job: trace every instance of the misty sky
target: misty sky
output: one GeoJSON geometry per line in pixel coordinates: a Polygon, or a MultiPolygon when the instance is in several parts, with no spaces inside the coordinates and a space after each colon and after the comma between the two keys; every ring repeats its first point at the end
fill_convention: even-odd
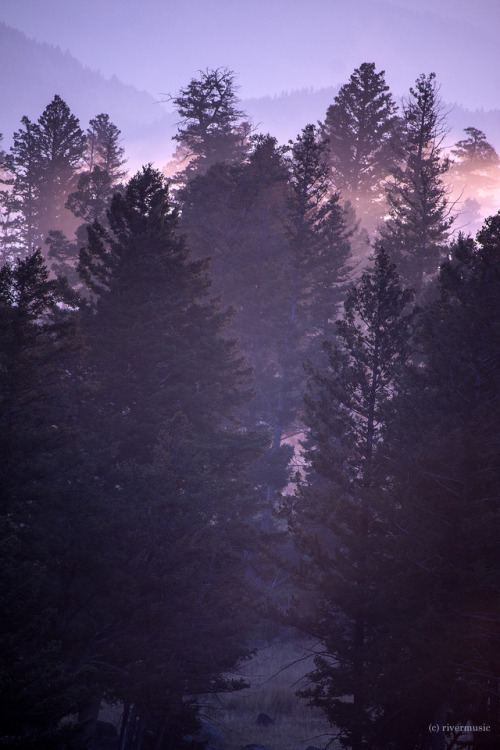
{"type": "Polygon", "coordinates": [[[159,97],[162,92],[175,93],[203,68],[225,66],[237,71],[242,99],[308,87],[316,89],[346,82],[355,67],[366,61],[375,62],[378,69],[386,69],[387,79],[395,94],[404,94],[420,73],[436,71],[444,101],[462,104],[469,108],[500,109],[500,0],[306,0],[125,0],[0,0],[0,19],[34,38],[68,50],[83,63],[108,77],[115,74],[122,80],[159,97]]]}

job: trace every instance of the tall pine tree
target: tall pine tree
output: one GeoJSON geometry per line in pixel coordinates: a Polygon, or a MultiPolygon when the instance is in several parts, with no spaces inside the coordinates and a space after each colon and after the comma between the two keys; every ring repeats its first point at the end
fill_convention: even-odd
{"type": "Polygon", "coordinates": [[[57,273],[66,275],[74,285],[79,284],[75,268],[77,263],[79,248],[86,242],[86,226],[97,221],[106,224],[106,212],[114,192],[120,189],[122,180],[126,174],[122,168],[125,163],[124,150],[119,141],[121,132],[110,120],[108,114],[101,114],[90,121],[90,125],[87,131],[84,159],[86,169],[79,174],[75,191],[69,194],[65,206],[75,217],[84,222],[76,228],[74,240],[59,229],[50,230],[46,243],[49,248],[48,256],[52,262],[52,270],[57,273]]]}
{"type": "MultiPolygon", "coordinates": [[[[249,425],[264,422],[272,428],[273,449],[269,459],[272,465],[281,465],[283,442],[287,429],[296,422],[301,400],[301,387],[304,378],[302,361],[320,349],[323,338],[329,335],[348,269],[350,229],[350,217],[337,194],[330,195],[325,142],[311,124],[305,128],[287,152],[268,135],[255,138],[247,162],[240,165],[218,165],[202,176],[192,180],[182,194],[184,200],[182,221],[200,256],[207,252],[212,256],[216,291],[238,311],[232,324],[254,369],[257,395],[245,417],[249,425]]],[[[280,468],[268,486],[277,489],[287,478],[280,468]]]]}
{"type": "Polygon", "coordinates": [[[325,342],[326,368],[320,371],[309,366],[309,387],[305,401],[305,422],[309,429],[308,475],[289,504],[289,522],[295,542],[307,557],[302,570],[315,606],[298,622],[322,641],[322,656],[316,658],[316,669],[310,676],[314,687],[302,693],[315,705],[321,707],[338,731],[343,746],[358,750],[373,746],[377,735],[383,691],[380,678],[390,616],[380,598],[379,588],[387,572],[384,548],[386,529],[381,521],[379,501],[380,479],[377,469],[377,457],[381,442],[380,434],[387,405],[394,396],[398,375],[409,355],[409,343],[413,314],[409,309],[412,293],[401,288],[397,271],[381,248],[376,254],[373,271],[365,271],[358,284],[350,289],[344,304],[344,317],[337,322],[337,342],[325,342]]]}
{"type": "Polygon", "coordinates": [[[187,153],[188,163],[184,171],[184,176],[189,179],[196,175],[205,173],[210,166],[219,162],[233,162],[242,160],[247,150],[247,139],[250,129],[248,122],[244,121],[244,113],[238,109],[238,100],[236,92],[234,73],[226,68],[200,70],[200,76],[194,79],[172,99],[181,118],[180,126],[174,138],[187,153]]]}
{"type": "Polygon", "coordinates": [[[397,162],[394,147],[397,126],[396,105],[386,83],[384,71],[376,72],[374,63],[364,63],[351,74],[349,82],[341,87],[332,104],[328,109],[322,131],[329,142],[329,161],[332,172],[332,180],[336,190],[340,191],[344,199],[352,202],[357,214],[370,232],[382,216],[385,206],[383,185],[397,162]]]}
{"type": "MultiPolygon", "coordinates": [[[[0,272],[0,409],[2,466],[0,528],[3,574],[0,596],[2,613],[0,628],[2,663],[0,733],[4,747],[48,748],[59,747],[71,727],[60,727],[61,719],[77,710],[78,669],[68,651],[64,631],[72,628],[71,621],[75,613],[67,604],[67,595],[73,584],[72,571],[80,567],[86,502],[82,502],[75,477],[81,474],[82,455],[75,442],[75,424],[68,411],[68,404],[75,395],[73,376],[68,369],[74,347],[74,295],[64,282],[51,279],[38,249],[13,265],[5,265],[0,272]]],[[[77,596],[86,600],[88,593],[83,585],[77,596]]]]}
{"type": "Polygon", "coordinates": [[[496,194],[500,186],[500,159],[494,147],[487,141],[486,136],[482,131],[474,127],[468,127],[464,129],[465,137],[457,142],[451,152],[452,159],[447,179],[458,208],[458,221],[462,231],[471,232],[480,229],[484,216],[490,214],[489,205],[494,212],[497,208],[496,194]]]}
{"type": "MultiPolygon", "coordinates": [[[[414,717],[413,746],[418,748],[429,737],[428,724],[488,726],[488,731],[462,732],[455,739],[472,748],[494,748],[500,735],[498,638],[500,619],[497,594],[499,513],[498,502],[499,431],[498,426],[499,352],[500,215],[489,218],[476,239],[460,236],[450,248],[449,258],[442,264],[437,281],[437,300],[423,313],[419,348],[424,361],[408,379],[395,404],[385,437],[389,449],[385,470],[391,474],[394,519],[392,549],[400,593],[404,591],[394,612],[394,632],[405,645],[406,685],[401,691],[397,716],[414,717]]],[[[432,748],[443,749],[453,737],[452,729],[438,732],[432,740],[432,748]]]]}
{"type": "Polygon", "coordinates": [[[379,242],[386,248],[397,265],[405,281],[420,294],[425,281],[437,272],[439,262],[444,254],[449,230],[453,222],[442,177],[448,169],[448,161],[442,158],[441,150],[443,133],[443,125],[435,73],[426,76],[422,74],[417,80],[414,88],[410,88],[410,97],[404,106],[401,151],[402,165],[394,171],[393,178],[387,189],[387,196],[390,208],[390,217],[381,228],[379,242]]]}
{"type": "Polygon", "coordinates": [[[6,166],[12,176],[12,184],[8,198],[19,217],[19,231],[16,240],[18,250],[26,252],[38,247],[43,247],[50,230],[73,231],[75,227],[74,217],[65,207],[68,196],[76,186],[76,173],[82,162],[85,146],[85,137],[76,118],[62,99],[56,95],[35,124],[23,116],[21,129],[14,134],[14,144],[6,158],[6,166]]]}
{"type": "Polygon", "coordinates": [[[187,696],[229,686],[221,674],[245,653],[245,629],[250,619],[245,604],[241,530],[251,497],[243,480],[246,468],[263,447],[262,436],[240,430],[234,413],[250,396],[248,371],[232,340],[223,335],[229,317],[209,295],[210,286],[206,261],[190,261],[185,243],[177,234],[178,215],[161,174],[147,166],[130,181],[123,195],[115,193],[108,216],[109,231],[96,223],[89,229],[89,243],[81,254],[80,273],[95,296],[94,311],[87,318],[88,361],[99,381],[94,408],[100,423],[101,462],[96,474],[111,501],[122,507],[128,530],[118,542],[118,554],[127,559],[126,581],[131,593],[121,587],[121,611],[115,612],[106,660],[128,674],[127,678],[117,678],[113,692],[130,706],[132,718],[139,714],[160,743],[176,743],[187,727],[182,715],[190,710],[187,696]]]}

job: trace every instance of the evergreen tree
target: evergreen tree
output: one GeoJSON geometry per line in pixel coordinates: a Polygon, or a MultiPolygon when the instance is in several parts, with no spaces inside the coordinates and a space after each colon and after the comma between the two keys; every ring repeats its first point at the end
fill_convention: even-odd
{"type": "Polygon", "coordinates": [[[377,470],[381,428],[385,418],[385,409],[395,393],[399,372],[408,359],[413,313],[408,310],[413,295],[400,287],[398,274],[383,249],[378,249],[373,270],[365,272],[358,284],[350,289],[344,304],[344,316],[337,324],[337,343],[326,342],[327,367],[323,371],[308,367],[309,388],[305,401],[305,421],[310,431],[306,456],[308,463],[308,481],[302,483],[289,505],[289,522],[295,542],[306,556],[303,571],[314,602],[313,612],[299,619],[300,625],[322,640],[324,655],[316,658],[316,670],[309,676],[315,686],[302,694],[324,710],[331,723],[338,728],[342,745],[353,750],[375,746],[384,692],[384,666],[390,615],[379,592],[388,570],[384,552],[386,529],[382,521],[379,498],[381,479],[377,470]]]}
{"type": "Polygon", "coordinates": [[[380,230],[380,242],[388,251],[397,264],[405,281],[420,294],[425,280],[437,272],[439,262],[445,251],[446,239],[453,220],[442,178],[449,166],[447,160],[441,159],[442,121],[435,74],[421,75],[417,80],[414,88],[410,88],[410,97],[404,106],[401,154],[403,161],[403,166],[395,170],[392,182],[388,187],[387,197],[390,205],[390,217],[380,230]]]}
{"type": "Polygon", "coordinates": [[[307,125],[291,146],[289,191],[283,217],[287,240],[284,270],[285,283],[283,330],[278,357],[279,370],[277,382],[279,386],[274,426],[274,444],[279,446],[284,426],[295,419],[299,408],[303,371],[302,364],[307,357],[315,357],[323,340],[331,335],[334,318],[341,300],[342,285],[346,280],[350,251],[349,238],[352,233],[347,226],[347,211],[341,207],[339,194],[330,195],[326,157],[326,143],[320,137],[314,125],[307,125]]]}
{"type": "Polygon", "coordinates": [[[114,191],[116,187],[107,171],[98,166],[94,166],[92,172],[84,172],[78,177],[77,190],[69,195],[67,202],[67,207],[73,214],[77,218],[82,219],[89,224],[95,221],[104,221],[106,216],[106,211],[114,191]]]}
{"type": "Polygon", "coordinates": [[[184,176],[188,179],[197,174],[203,174],[212,165],[218,162],[234,162],[242,159],[247,149],[246,139],[249,133],[249,124],[241,120],[245,114],[237,108],[238,101],[235,89],[234,74],[226,68],[202,70],[199,78],[191,80],[188,86],[180,91],[179,95],[172,100],[181,118],[180,128],[174,138],[183,148],[187,148],[192,157],[184,172],[184,176]]]}
{"type": "MultiPolygon", "coordinates": [[[[457,142],[451,152],[453,159],[451,163],[448,180],[453,191],[453,195],[460,209],[459,213],[461,225],[466,225],[468,231],[475,227],[479,228],[485,213],[485,209],[492,199],[496,200],[496,193],[500,183],[500,160],[494,148],[486,139],[486,135],[475,127],[469,127],[464,130],[467,137],[457,142]]],[[[495,202],[493,209],[498,208],[495,202]]]]}
{"type": "Polygon", "coordinates": [[[111,183],[116,187],[127,173],[121,169],[125,163],[124,150],[120,143],[121,132],[115,124],[111,122],[108,114],[101,113],[91,120],[87,129],[86,152],[85,159],[88,172],[92,172],[97,165],[109,175],[111,183]]]}
{"type": "Polygon", "coordinates": [[[253,497],[242,477],[247,465],[261,452],[262,436],[241,432],[232,412],[248,397],[248,373],[232,341],[222,336],[227,317],[208,296],[209,283],[204,262],[190,262],[183,241],[176,237],[177,215],[160,174],[148,167],[131,182],[124,196],[116,195],[110,212],[110,231],[94,223],[88,248],[82,252],[81,271],[95,295],[95,305],[86,305],[80,317],[87,342],[73,338],[76,299],[60,281],[50,281],[39,252],[0,274],[0,303],[2,311],[0,388],[3,454],[1,544],[4,561],[1,634],[3,660],[1,730],[6,747],[50,748],[91,746],[101,697],[125,703],[122,746],[138,748],[148,735],[158,748],[177,747],[194,722],[196,694],[230,689],[232,682],[222,676],[245,652],[246,631],[251,621],[242,555],[244,521],[253,497]]]}
{"type": "Polygon", "coordinates": [[[328,174],[326,142],[320,138],[317,129],[312,125],[307,125],[291,146],[290,177],[291,189],[286,212],[285,224],[289,243],[289,323],[293,326],[298,318],[303,317],[302,327],[307,329],[308,334],[315,334],[322,341],[331,335],[335,316],[341,301],[342,283],[346,281],[350,251],[349,239],[353,232],[349,226],[350,216],[349,207],[341,206],[339,193],[330,194],[328,174]]]}
{"type": "MultiPolygon", "coordinates": [[[[39,249],[22,260],[18,260],[15,266],[5,264],[1,271],[1,300],[3,313],[2,338],[2,398],[4,405],[2,412],[5,422],[2,429],[4,467],[9,466],[9,445],[14,445],[16,441],[7,437],[12,429],[18,429],[18,422],[22,423],[29,416],[32,420],[35,408],[32,404],[45,403],[42,397],[58,377],[55,359],[62,322],[67,318],[58,307],[62,304],[68,305],[75,302],[75,297],[62,279],[50,280],[39,249]],[[43,370],[46,358],[47,370],[43,370]]],[[[12,461],[11,469],[15,470],[17,459],[12,461]]]]}
{"type": "Polygon", "coordinates": [[[106,218],[106,210],[113,194],[119,187],[126,173],[122,168],[125,163],[124,150],[120,143],[120,131],[110,120],[108,114],[101,114],[90,121],[90,126],[87,130],[85,160],[87,168],[80,175],[78,179],[78,190],[68,196],[67,207],[76,217],[84,219],[88,224],[95,221],[104,222],[106,218]]]}
{"type": "MultiPolygon", "coordinates": [[[[288,163],[286,159],[286,148],[278,146],[276,139],[268,135],[254,137],[247,162],[238,165],[219,164],[209,169],[207,173],[192,180],[182,191],[182,229],[186,232],[196,258],[209,255],[215,292],[236,311],[229,328],[239,340],[243,351],[253,369],[255,396],[239,415],[246,426],[251,429],[260,424],[272,425],[276,400],[278,353],[286,318],[286,299],[288,279],[284,271],[287,260],[287,240],[283,220],[288,191],[288,163]]],[[[260,478],[254,473],[254,482],[268,486],[272,474],[273,485],[282,489],[289,481],[285,467],[290,457],[290,450],[282,447],[259,463],[260,478]]]]}
{"type": "Polygon", "coordinates": [[[77,218],[85,222],[76,229],[75,240],[70,239],[60,230],[52,230],[46,240],[49,250],[48,256],[52,261],[53,272],[66,275],[73,285],[77,285],[78,281],[75,266],[77,262],[79,249],[86,242],[86,226],[94,222],[106,223],[106,212],[112,196],[120,187],[125,172],[121,169],[125,162],[123,158],[124,150],[119,143],[120,131],[110,120],[108,114],[100,114],[91,121],[87,133],[85,159],[87,169],[79,174],[76,191],[68,196],[66,207],[77,218]]]}
{"type": "MultiPolygon", "coordinates": [[[[50,279],[39,249],[14,265],[5,265],[0,272],[0,414],[2,467],[0,529],[3,574],[0,594],[2,606],[0,633],[2,661],[0,736],[5,747],[48,748],[58,747],[71,727],[61,728],[60,719],[76,710],[78,689],[74,666],[66,656],[60,624],[71,617],[71,611],[64,608],[64,593],[69,582],[65,577],[71,567],[68,558],[63,562],[68,537],[80,536],[74,530],[82,526],[82,506],[77,513],[71,499],[75,495],[73,467],[82,463],[78,451],[70,448],[72,431],[71,421],[66,422],[63,413],[71,385],[71,375],[65,368],[73,335],[71,307],[75,304],[74,296],[63,281],[50,279]],[[73,508],[73,517],[68,525],[68,507],[73,508]]],[[[70,546],[69,557],[76,563],[70,546]]],[[[83,589],[79,596],[86,598],[87,594],[83,589]]]]}
{"type": "Polygon", "coordinates": [[[81,164],[85,146],[85,137],[76,118],[62,99],[57,94],[41,115],[37,123],[33,123],[25,116],[22,120],[22,128],[14,134],[14,144],[6,160],[6,167],[12,175],[12,186],[9,196],[10,204],[20,216],[20,229],[17,243],[19,250],[29,250],[42,245],[50,230],[68,231],[74,229],[74,220],[65,207],[68,196],[75,186],[77,170],[81,164]]]}
{"type": "Polygon", "coordinates": [[[277,320],[281,317],[282,299],[284,290],[283,273],[286,241],[282,217],[287,192],[288,172],[285,147],[278,147],[276,140],[270,136],[259,136],[254,138],[248,161],[239,165],[219,164],[211,168],[207,173],[192,180],[182,192],[182,229],[187,235],[195,257],[202,258],[209,256],[214,292],[222,297],[224,304],[232,306],[237,313],[231,325],[253,367],[259,388],[267,390],[262,379],[265,370],[276,357],[277,320]]]}
{"type": "Polygon", "coordinates": [[[14,144],[5,160],[5,165],[11,176],[8,184],[10,189],[2,193],[2,202],[4,210],[9,216],[17,214],[17,233],[9,234],[8,249],[14,247],[18,252],[35,247],[40,244],[39,219],[40,167],[36,144],[36,126],[26,117],[22,117],[23,129],[14,134],[14,144]]]}
{"type": "MultiPolygon", "coordinates": [[[[498,633],[500,614],[497,602],[499,512],[498,507],[498,411],[499,283],[500,215],[489,218],[475,241],[461,235],[451,248],[449,258],[440,267],[437,299],[424,313],[419,341],[425,364],[417,368],[394,403],[394,413],[389,421],[385,440],[390,449],[386,469],[392,476],[394,535],[392,549],[399,590],[405,592],[394,612],[393,630],[405,644],[406,680],[395,715],[406,717],[419,713],[411,745],[419,748],[428,736],[428,723],[443,725],[489,725],[488,732],[476,731],[472,740],[465,731],[454,739],[472,748],[495,748],[500,734],[498,633]]],[[[441,731],[433,739],[432,748],[444,748],[454,733],[441,731]]]]}
{"type": "MultiPolygon", "coordinates": [[[[16,255],[16,251],[18,247],[18,239],[20,231],[20,220],[17,208],[17,202],[15,198],[12,194],[12,189],[13,179],[7,168],[6,161],[6,155],[4,151],[0,149],[0,185],[3,187],[0,191],[0,257],[3,263],[8,262],[14,262],[16,255]]],[[[3,138],[0,133],[0,143],[3,138]]]]}
{"type": "Polygon", "coordinates": [[[100,381],[94,408],[100,419],[101,462],[96,475],[108,495],[123,508],[128,529],[117,544],[125,561],[127,589],[120,587],[121,602],[104,660],[128,674],[115,680],[113,693],[146,719],[160,746],[178,742],[187,725],[185,697],[229,686],[221,674],[245,654],[244,633],[249,618],[245,605],[240,533],[249,500],[242,473],[262,448],[263,439],[254,433],[241,432],[233,414],[251,395],[247,385],[249,374],[232,341],[222,334],[229,317],[208,296],[210,286],[206,261],[190,261],[184,242],[177,235],[177,211],[168,198],[168,189],[160,173],[147,166],[130,181],[124,194],[114,194],[108,217],[109,231],[96,223],[89,229],[89,243],[81,253],[80,272],[95,296],[94,311],[88,318],[89,361],[100,381]]]}
{"type": "Polygon", "coordinates": [[[468,171],[470,169],[487,169],[493,166],[498,166],[500,161],[499,157],[494,148],[486,139],[486,135],[481,131],[473,127],[468,127],[463,130],[467,134],[467,138],[461,140],[456,143],[452,153],[459,163],[460,167],[468,171]]]}
{"type": "Polygon", "coordinates": [[[314,126],[309,125],[290,148],[290,156],[269,136],[256,137],[247,161],[240,165],[218,165],[191,182],[183,192],[183,225],[199,255],[210,252],[216,291],[238,311],[232,325],[254,369],[257,395],[245,417],[248,425],[265,422],[273,431],[273,449],[268,458],[276,470],[274,482],[267,481],[268,487],[278,488],[288,480],[280,467],[284,453],[289,454],[282,444],[285,430],[295,423],[300,406],[304,359],[320,348],[319,342],[329,334],[347,271],[350,233],[348,211],[341,206],[338,194],[330,196],[325,145],[314,126]]]}
{"type": "Polygon", "coordinates": [[[349,82],[341,87],[332,104],[328,109],[322,131],[329,142],[329,157],[333,184],[346,200],[351,201],[357,213],[369,230],[374,229],[377,221],[381,218],[385,206],[383,185],[396,165],[394,146],[395,132],[398,121],[396,114],[396,105],[385,81],[385,71],[376,72],[374,63],[364,63],[351,74],[349,82]]]}
{"type": "Polygon", "coordinates": [[[79,122],[62,99],[56,95],[53,100],[46,108],[38,120],[38,149],[42,168],[40,198],[40,233],[45,239],[52,228],[64,228],[67,220],[67,212],[65,206],[68,196],[76,182],[76,173],[81,164],[86,141],[85,137],[79,126],[79,122]]]}

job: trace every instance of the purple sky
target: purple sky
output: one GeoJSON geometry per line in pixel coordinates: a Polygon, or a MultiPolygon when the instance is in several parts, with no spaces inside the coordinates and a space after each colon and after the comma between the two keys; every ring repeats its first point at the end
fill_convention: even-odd
{"type": "Polygon", "coordinates": [[[321,88],[346,82],[353,69],[365,61],[374,61],[379,69],[385,69],[387,80],[396,95],[405,93],[420,73],[437,72],[442,98],[449,103],[460,103],[469,108],[500,109],[500,0],[304,0],[87,0],[1,0],[0,19],[36,39],[68,49],[79,61],[109,77],[113,74],[158,98],[161,92],[177,93],[201,68],[227,66],[237,72],[242,99],[306,87],[321,88]]]}

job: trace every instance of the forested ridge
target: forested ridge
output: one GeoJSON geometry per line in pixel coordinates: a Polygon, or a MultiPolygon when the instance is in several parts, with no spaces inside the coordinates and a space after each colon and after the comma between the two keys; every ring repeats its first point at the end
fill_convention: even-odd
{"type": "Polygon", "coordinates": [[[500,742],[500,483],[500,215],[480,216],[483,197],[500,193],[500,159],[484,133],[471,124],[453,148],[445,149],[446,119],[435,74],[420,74],[399,107],[376,64],[363,63],[340,89],[320,123],[307,125],[288,145],[255,130],[238,103],[234,73],[226,69],[204,70],[173,98],[179,117],[173,175],[168,178],[150,163],[129,178],[119,127],[100,112],[84,127],[57,94],[35,122],[24,116],[8,153],[1,152],[0,268],[1,615],[0,746],[10,748],[157,750],[222,749],[220,736],[199,733],[205,701],[244,687],[236,672],[266,634],[290,630],[310,636],[317,644],[308,686],[298,690],[305,704],[321,709],[331,729],[322,746],[355,750],[494,750],[500,742]],[[120,713],[119,734],[103,738],[99,712],[105,704],[120,713]]]}

